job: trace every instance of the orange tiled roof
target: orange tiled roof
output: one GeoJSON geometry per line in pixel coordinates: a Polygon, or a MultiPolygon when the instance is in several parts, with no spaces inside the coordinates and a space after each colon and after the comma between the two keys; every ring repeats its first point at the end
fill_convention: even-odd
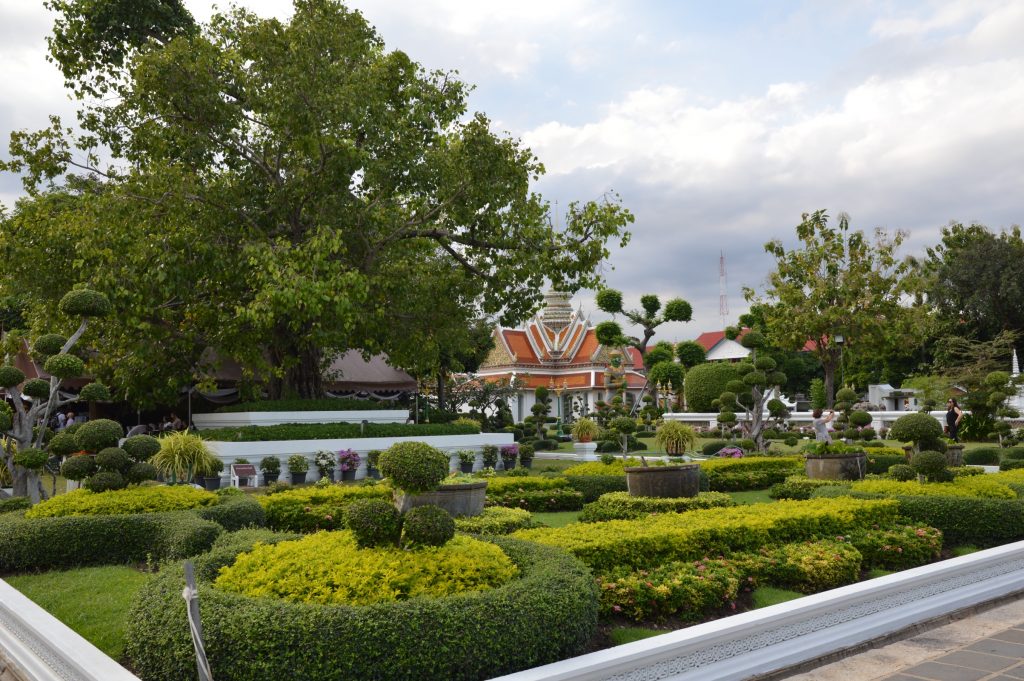
{"type": "Polygon", "coordinates": [[[510,349],[515,355],[517,359],[517,363],[528,364],[538,364],[540,363],[526,336],[526,332],[521,330],[503,329],[504,338],[510,349]]]}

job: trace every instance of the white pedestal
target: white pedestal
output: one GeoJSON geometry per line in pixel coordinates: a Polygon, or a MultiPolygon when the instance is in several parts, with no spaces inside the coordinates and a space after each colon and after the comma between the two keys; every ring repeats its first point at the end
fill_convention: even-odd
{"type": "Polygon", "coordinates": [[[596,453],[597,447],[597,443],[593,442],[574,442],[574,450],[579,461],[597,461],[599,458],[596,453]]]}

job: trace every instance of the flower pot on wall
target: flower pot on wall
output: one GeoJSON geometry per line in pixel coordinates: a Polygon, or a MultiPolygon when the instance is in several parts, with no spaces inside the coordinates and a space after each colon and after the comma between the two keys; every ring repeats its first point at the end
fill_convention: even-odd
{"type": "Polygon", "coordinates": [[[695,497],[699,492],[699,466],[695,464],[649,467],[626,467],[627,486],[630,496],[671,498],[686,497],[695,497]]]}
{"type": "MultiPolygon", "coordinates": [[[[203,485],[206,490],[213,491],[220,489],[221,479],[220,475],[208,476],[203,478],[203,485]]],[[[247,485],[247,478],[240,478],[240,485],[247,485]]]]}

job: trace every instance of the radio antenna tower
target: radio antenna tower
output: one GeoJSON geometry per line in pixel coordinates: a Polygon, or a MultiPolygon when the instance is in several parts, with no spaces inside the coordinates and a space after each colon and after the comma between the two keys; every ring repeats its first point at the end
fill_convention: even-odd
{"type": "Polygon", "coordinates": [[[719,300],[719,312],[723,329],[725,328],[729,314],[729,310],[727,296],[727,278],[724,251],[720,251],[719,276],[720,293],[719,300]]]}

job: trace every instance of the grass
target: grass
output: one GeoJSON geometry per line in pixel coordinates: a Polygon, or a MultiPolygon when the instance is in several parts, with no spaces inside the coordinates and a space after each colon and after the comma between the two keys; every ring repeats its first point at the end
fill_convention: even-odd
{"type": "Polygon", "coordinates": [[[752,593],[753,608],[757,609],[800,598],[804,596],[804,594],[790,590],[767,586],[757,587],[752,593]]]}
{"type": "Polygon", "coordinates": [[[895,571],[888,570],[880,568],[875,568],[867,571],[866,576],[867,579],[873,579],[879,577],[885,576],[894,573],[895,571]]]}
{"type": "Polygon", "coordinates": [[[952,547],[951,552],[953,556],[957,557],[967,555],[981,550],[977,547],[972,545],[961,545],[959,546],[952,547]]]}
{"type": "Polygon", "coordinates": [[[744,505],[762,503],[773,503],[776,501],[769,497],[769,489],[761,489],[759,490],[752,490],[732,492],[727,493],[739,504],[744,505]]]}
{"type": "Polygon", "coordinates": [[[609,637],[613,645],[620,645],[667,633],[665,630],[658,630],[639,627],[618,627],[613,629],[609,633],[609,637]]]}
{"type": "Polygon", "coordinates": [[[559,512],[537,512],[532,514],[534,520],[541,522],[550,527],[563,527],[571,523],[576,522],[580,514],[580,511],[561,511],[559,512]]]}
{"type": "Polygon", "coordinates": [[[124,633],[128,609],[135,594],[151,576],[133,568],[122,566],[105,566],[6,577],[6,581],[44,609],[115,660],[122,658],[124,646],[124,633]]]}

